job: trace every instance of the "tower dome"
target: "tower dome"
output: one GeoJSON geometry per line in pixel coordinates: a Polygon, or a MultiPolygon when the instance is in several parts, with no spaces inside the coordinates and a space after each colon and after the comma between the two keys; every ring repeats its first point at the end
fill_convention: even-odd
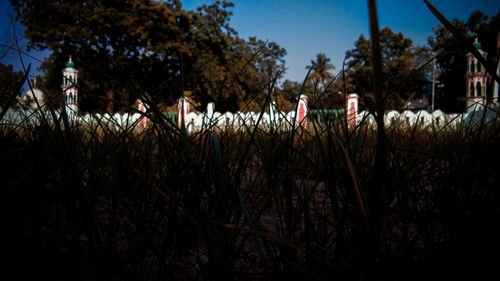
{"type": "Polygon", "coordinates": [[[66,68],[74,68],[74,66],[71,55],[70,54],[69,60],[66,65],[66,68]]]}

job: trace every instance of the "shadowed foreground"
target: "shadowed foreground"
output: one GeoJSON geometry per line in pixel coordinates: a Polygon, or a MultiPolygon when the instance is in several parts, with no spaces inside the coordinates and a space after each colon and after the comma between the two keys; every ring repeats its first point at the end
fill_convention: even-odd
{"type": "Polygon", "coordinates": [[[422,280],[468,277],[475,281],[493,273],[498,263],[500,207],[499,200],[500,136],[497,124],[444,132],[427,132],[416,127],[402,131],[398,126],[387,128],[389,153],[384,190],[374,190],[374,172],[375,132],[362,126],[349,133],[341,127],[312,125],[308,129],[279,133],[256,130],[245,133],[238,131],[213,132],[207,131],[188,135],[168,124],[154,123],[151,128],[139,134],[97,126],[79,125],[65,130],[55,126],[38,125],[15,129],[5,126],[0,128],[1,209],[2,219],[1,245],[5,268],[18,279],[57,280],[422,280]]]}

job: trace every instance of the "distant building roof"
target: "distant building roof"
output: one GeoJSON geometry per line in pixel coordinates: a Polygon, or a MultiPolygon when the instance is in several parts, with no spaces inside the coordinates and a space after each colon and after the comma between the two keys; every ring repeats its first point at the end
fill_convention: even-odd
{"type": "MultiPolygon", "coordinates": [[[[482,51],[482,46],[480,42],[479,42],[477,37],[476,37],[474,42],[473,44],[479,52],[479,53],[483,55],[487,53],[483,50],[482,51]]],[[[473,54],[469,52],[469,53],[466,54],[466,56],[473,56],[473,54]]]]}
{"type": "Polygon", "coordinates": [[[475,47],[479,50],[483,49],[482,48],[482,45],[481,44],[476,37],[474,44],[475,47]]]}
{"type": "Polygon", "coordinates": [[[71,55],[70,54],[69,60],[66,65],[66,68],[74,68],[74,66],[71,55]]]}

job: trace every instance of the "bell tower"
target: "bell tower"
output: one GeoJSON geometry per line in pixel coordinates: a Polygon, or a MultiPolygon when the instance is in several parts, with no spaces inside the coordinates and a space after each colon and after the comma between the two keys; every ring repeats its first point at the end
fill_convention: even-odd
{"type": "Polygon", "coordinates": [[[63,82],[62,86],[63,94],[63,101],[66,107],[68,114],[78,114],[78,88],[76,87],[78,80],[78,70],[75,69],[71,56],[70,56],[65,68],[62,73],[63,75],[63,82]]]}
{"type": "MultiPolygon", "coordinates": [[[[466,111],[469,112],[474,110],[480,105],[486,105],[486,100],[487,74],[485,68],[477,59],[472,53],[468,53],[466,56],[467,71],[465,76],[466,80],[466,111]]],[[[476,37],[474,45],[478,50],[479,52],[484,58],[486,60],[487,53],[482,50],[481,44],[476,37]]]]}

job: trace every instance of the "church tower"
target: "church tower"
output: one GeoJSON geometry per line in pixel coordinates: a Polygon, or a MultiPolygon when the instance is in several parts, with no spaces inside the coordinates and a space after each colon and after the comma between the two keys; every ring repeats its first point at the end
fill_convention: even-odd
{"type": "Polygon", "coordinates": [[[63,94],[63,101],[66,107],[68,114],[78,114],[78,88],[76,87],[78,80],[78,70],[75,69],[71,56],[70,56],[65,68],[63,71],[63,82],[62,86],[63,94]]]}
{"type": "MultiPolygon", "coordinates": [[[[468,112],[472,111],[479,105],[486,105],[486,98],[487,74],[485,68],[477,59],[472,53],[468,53],[466,56],[467,71],[465,76],[466,80],[466,111],[468,112]]],[[[487,53],[483,51],[481,45],[476,38],[474,45],[478,50],[479,52],[484,58],[486,60],[487,53]]]]}

